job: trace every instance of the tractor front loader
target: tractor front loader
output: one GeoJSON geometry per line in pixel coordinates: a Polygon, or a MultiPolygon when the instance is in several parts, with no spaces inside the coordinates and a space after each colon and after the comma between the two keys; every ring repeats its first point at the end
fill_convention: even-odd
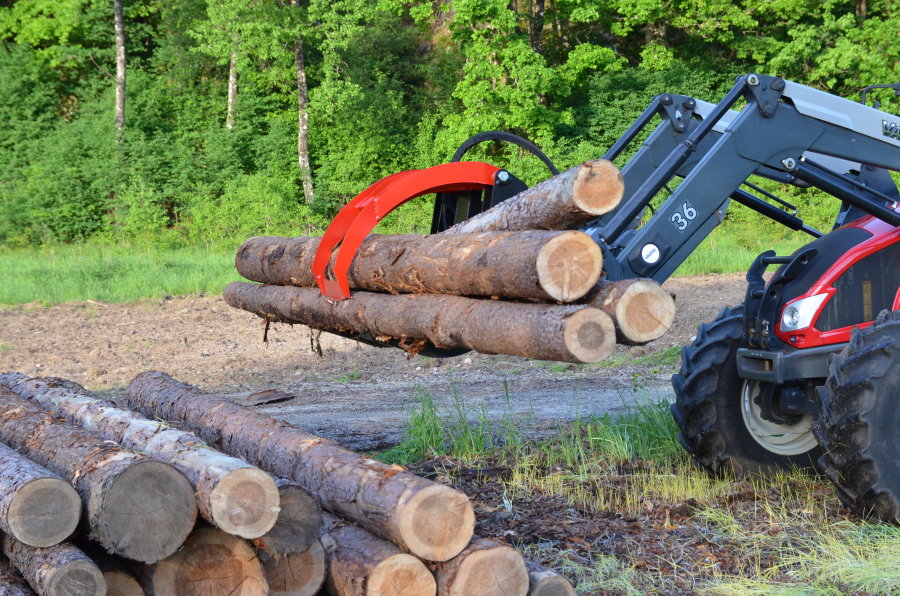
{"type": "MultiPolygon", "coordinates": [[[[602,249],[607,281],[644,277],[664,282],[722,220],[733,201],[814,239],[789,257],[766,251],[749,265],[745,303],[723,310],[714,321],[700,326],[694,342],[683,349],[681,371],[672,378],[676,399],[671,411],[681,430],[680,441],[700,465],[714,473],[728,471],[741,475],[814,464],[835,483],[844,502],[861,512],[886,520],[900,519],[900,410],[893,401],[900,398],[900,196],[888,170],[900,170],[900,117],[776,77],[751,74],[741,77],[718,105],[681,95],[660,94],[604,157],[613,161],[659,116],[661,120],[624,167],[625,196],[617,209],[583,227],[602,249]],[[749,181],[755,176],[825,193],[835,198],[835,222],[832,230],[817,231],[798,217],[796,208],[749,181]],[[662,191],[668,195],[648,218],[647,209],[662,191]],[[767,281],[763,274],[773,265],[778,267],[767,281]],[[741,99],[747,103],[739,112],[733,109],[741,99]]],[[[501,169],[488,189],[438,194],[431,232],[438,233],[526,187],[516,177],[501,169]]],[[[464,144],[453,158],[458,162],[469,147],[486,140],[512,141],[539,156],[555,174],[555,167],[533,144],[507,133],[482,133],[464,144]]],[[[891,86],[900,96],[900,83],[891,86]]]]}

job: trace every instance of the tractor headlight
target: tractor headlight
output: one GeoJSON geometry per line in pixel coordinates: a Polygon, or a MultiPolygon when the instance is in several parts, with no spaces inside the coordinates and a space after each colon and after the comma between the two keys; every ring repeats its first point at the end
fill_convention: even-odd
{"type": "Polygon", "coordinates": [[[826,292],[792,302],[783,311],[781,323],[781,330],[785,332],[790,332],[795,331],[809,327],[815,315],[819,308],[828,297],[826,292]]]}

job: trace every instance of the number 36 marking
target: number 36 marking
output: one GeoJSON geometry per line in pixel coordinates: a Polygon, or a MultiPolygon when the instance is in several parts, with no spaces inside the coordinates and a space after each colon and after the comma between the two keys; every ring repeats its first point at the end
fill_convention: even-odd
{"type": "Polygon", "coordinates": [[[676,211],[671,217],[671,221],[679,231],[683,231],[687,228],[689,221],[694,220],[697,216],[697,212],[686,200],[681,206],[681,212],[676,211]]]}

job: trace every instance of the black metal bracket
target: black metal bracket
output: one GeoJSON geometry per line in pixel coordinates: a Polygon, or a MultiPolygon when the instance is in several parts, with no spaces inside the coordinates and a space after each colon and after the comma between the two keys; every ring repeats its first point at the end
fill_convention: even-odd
{"type": "Polygon", "coordinates": [[[778,107],[779,101],[785,88],[785,80],[775,77],[751,74],[747,76],[747,90],[755,100],[759,110],[762,115],[767,118],[773,116],[778,107]]]}

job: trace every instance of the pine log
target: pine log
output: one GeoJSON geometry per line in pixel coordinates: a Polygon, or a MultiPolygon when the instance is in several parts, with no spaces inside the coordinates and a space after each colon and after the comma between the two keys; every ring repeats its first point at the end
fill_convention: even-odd
{"type": "Polygon", "coordinates": [[[607,160],[597,159],[585,162],[532,187],[467,220],[453,226],[442,233],[447,234],[494,231],[539,230],[557,230],[574,229],[595,218],[611,211],[617,207],[624,193],[624,179],[616,166],[607,160]]]}
{"type": "Polygon", "coordinates": [[[37,548],[25,545],[8,536],[3,537],[3,552],[40,596],[104,596],[106,592],[106,582],[100,569],[79,549],[67,542],[62,543],[46,548],[37,548]]]}
{"type": "Polygon", "coordinates": [[[675,305],[673,297],[657,283],[648,279],[630,279],[613,282],[602,281],[581,300],[582,303],[602,310],[610,316],[615,324],[617,339],[619,343],[631,345],[640,345],[662,337],[673,324],[675,315],[675,305]]]}
{"type": "Polygon", "coordinates": [[[318,502],[305,490],[293,481],[280,478],[276,480],[279,494],[280,510],[276,523],[266,534],[252,541],[256,549],[274,556],[280,556],[303,553],[309,549],[318,539],[321,523],[322,510],[318,502]]]}
{"type": "MultiPolygon", "coordinates": [[[[347,274],[351,289],[392,293],[433,293],[469,296],[499,296],[509,299],[570,302],[579,299],[597,283],[602,269],[602,254],[597,243],[580,231],[491,232],[453,235],[370,235],[361,246],[347,274]]],[[[236,255],[236,268],[241,275],[252,281],[273,285],[316,286],[316,280],[312,272],[313,259],[321,239],[308,237],[291,238],[257,237],[245,241],[236,255]]]]}
{"type": "Polygon", "coordinates": [[[63,383],[56,379],[31,379],[24,375],[11,373],[0,376],[0,384],[46,407],[108,440],[118,442],[129,449],[140,451],[181,471],[194,487],[197,506],[202,516],[223,531],[245,538],[257,538],[272,528],[278,516],[279,498],[275,481],[269,474],[241,460],[206,447],[196,435],[171,428],[92,396],[79,386],[73,387],[71,382],[63,383]]]}
{"type": "Polygon", "coordinates": [[[159,560],[175,551],[189,533],[195,521],[197,512],[192,489],[185,476],[170,466],[130,451],[52,416],[33,403],[17,395],[5,387],[0,387],[0,441],[20,451],[29,458],[65,478],[80,495],[83,503],[82,517],[89,527],[93,539],[101,543],[107,550],[135,560],[150,562],[159,560]]]}
{"type": "Polygon", "coordinates": [[[435,580],[428,568],[418,559],[399,550],[396,546],[373,536],[361,528],[348,524],[340,519],[326,514],[323,518],[322,535],[321,539],[326,552],[328,572],[325,585],[330,594],[339,596],[426,596],[435,594],[435,580]]]}
{"type": "Polygon", "coordinates": [[[5,557],[0,556],[0,596],[35,596],[33,592],[25,580],[18,571],[14,569],[5,557]]]}
{"type": "Polygon", "coordinates": [[[532,559],[526,558],[525,561],[529,576],[529,587],[528,596],[576,596],[576,593],[570,582],[554,571],[544,567],[532,559]]]}
{"type": "Polygon", "coordinates": [[[403,468],[382,463],[344,449],[335,442],[307,434],[289,424],[235,404],[219,396],[207,394],[158,372],[146,372],[137,376],[128,387],[127,394],[133,405],[147,416],[160,418],[194,430],[208,443],[266,469],[275,475],[292,479],[309,492],[324,506],[422,558],[437,561],[450,559],[462,550],[471,538],[474,525],[474,513],[466,494],[406,472],[403,468]]]}
{"type": "Polygon", "coordinates": [[[271,596],[312,596],[318,593],[324,583],[326,574],[326,564],[325,553],[321,543],[317,537],[305,551],[282,556],[269,554],[263,551],[258,552],[269,587],[271,596]]]}
{"type": "Polygon", "coordinates": [[[140,570],[139,577],[146,593],[156,596],[208,596],[217,595],[240,596],[265,596],[269,591],[260,562],[249,543],[242,539],[211,528],[201,528],[194,531],[185,542],[182,549],[153,565],[146,565],[140,570]]]}
{"type": "Polygon", "coordinates": [[[475,538],[470,545],[455,558],[437,566],[437,593],[441,596],[466,596],[476,594],[483,596],[526,596],[529,588],[529,575],[523,557],[513,548],[488,539],[475,538]]]}
{"type": "Polygon", "coordinates": [[[35,547],[48,547],[62,542],[76,529],[80,516],[82,504],[79,495],[67,482],[55,474],[23,457],[5,445],[0,444],[0,530],[27,545],[35,547]]]}
{"type": "Polygon", "coordinates": [[[107,585],[106,596],[146,596],[146,593],[136,579],[129,573],[123,569],[109,569],[102,572],[107,585]]]}
{"type": "Polygon", "coordinates": [[[323,296],[318,289],[278,286],[234,282],[225,287],[224,298],[231,306],[252,312],[268,320],[304,324],[316,329],[399,339],[411,342],[410,351],[414,352],[429,343],[439,348],[465,348],[488,354],[504,354],[536,359],[570,362],[597,362],[607,357],[614,349],[615,331],[610,317],[598,309],[571,305],[526,304],[443,295],[388,295],[357,291],[347,300],[333,301],[323,296]]]}

